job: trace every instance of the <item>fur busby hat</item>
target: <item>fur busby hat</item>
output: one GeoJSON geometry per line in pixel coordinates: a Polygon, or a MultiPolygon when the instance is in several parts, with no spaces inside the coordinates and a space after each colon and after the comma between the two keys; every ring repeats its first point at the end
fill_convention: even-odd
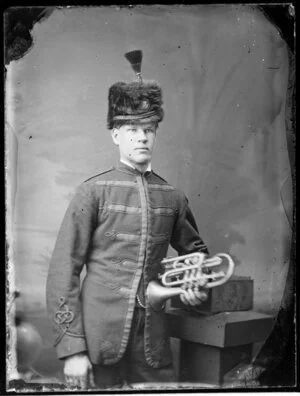
{"type": "Polygon", "coordinates": [[[138,81],[128,83],[122,82],[118,82],[114,84],[109,88],[108,101],[108,108],[107,123],[108,129],[113,129],[115,125],[119,123],[150,122],[156,122],[158,123],[162,121],[164,114],[162,106],[163,102],[162,97],[162,89],[156,81],[143,81],[141,74],[142,51],[137,50],[125,54],[138,78],[138,81]]]}

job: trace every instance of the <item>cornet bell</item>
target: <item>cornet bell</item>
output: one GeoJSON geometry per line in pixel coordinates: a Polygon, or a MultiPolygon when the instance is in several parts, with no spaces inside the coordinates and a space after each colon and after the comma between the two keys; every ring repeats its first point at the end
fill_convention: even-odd
{"type": "Polygon", "coordinates": [[[155,281],[150,281],[148,287],[147,286],[147,291],[146,293],[150,303],[151,307],[157,310],[162,309],[166,300],[175,296],[179,295],[182,291],[183,290],[179,287],[175,287],[171,288],[162,286],[159,282],[155,281]]]}

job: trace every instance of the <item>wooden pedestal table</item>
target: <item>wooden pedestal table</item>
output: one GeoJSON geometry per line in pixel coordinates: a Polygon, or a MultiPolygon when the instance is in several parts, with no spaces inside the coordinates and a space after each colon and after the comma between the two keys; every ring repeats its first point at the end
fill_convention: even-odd
{"type": "Polygon", "coordinates": [[[252,347],[253,343],[262,342],[267,338],[274,324],[274,317],[264,314],[251,311],[246,311],[224,312],[211,315],[204,315],[199,313],[178,308],[167,308],[167,314],[170,330],[170,336],[176,338],[180,338],[179,376],[178,381],[182,382],[205,383],[209,384],[222,385],[224,375],[234,367],[242,362],[250,362],[252,358],[252,347]]]}

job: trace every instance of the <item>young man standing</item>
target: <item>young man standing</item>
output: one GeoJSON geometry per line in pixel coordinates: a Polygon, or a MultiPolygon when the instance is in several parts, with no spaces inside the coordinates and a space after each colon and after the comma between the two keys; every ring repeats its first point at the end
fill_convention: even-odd
{"type": "MultiPolygon", "coordinates": [[[[122,386],[125,382],[129,384],[147,382],[158,383],[175,382],[167,325],[164,310],[152,307],[144,293],[150,281],[157,279],[160,262],[167,254],[169,244],[181,255],[196,252],[209,253],[200,236],[185,195],[152,171],[151,160],[156,138],[157,127],[163,118],[162,91],[157,82],[143,82],[140,74],[141,52],[135,51],[126,55],[139,78],[138,82],[114,84],[109,91],[108,128],[120,153],[120,160],[117,166],[87,180],[80,185],[67,210],[59,232],[50,265],[47,283],[47,303],[50,318],[53,324],[58,358],[65,360],[64,371],[67,383],[84,389],[94,385],[99,388],[122,386]],[[80,289],[80,274],[85,264],[87,273],[80,289]]],[[[184,303],[194,305],[200,304],[207,294],[189,291],[182,293],[181,298],[184,303]]]]}

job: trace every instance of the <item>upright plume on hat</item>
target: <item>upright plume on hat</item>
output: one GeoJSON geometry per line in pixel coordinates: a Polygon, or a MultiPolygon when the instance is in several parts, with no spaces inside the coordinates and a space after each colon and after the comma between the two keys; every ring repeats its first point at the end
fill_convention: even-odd
{"type": "Polygon", "coordinates": [[[125,53],[125,55],[124,55],[131,65],[133,70],[137,76],[140,83],[142,83],[141,67],[142,61],[142,56],[143,54],[141,50],[135,50],[125,53]]]}

